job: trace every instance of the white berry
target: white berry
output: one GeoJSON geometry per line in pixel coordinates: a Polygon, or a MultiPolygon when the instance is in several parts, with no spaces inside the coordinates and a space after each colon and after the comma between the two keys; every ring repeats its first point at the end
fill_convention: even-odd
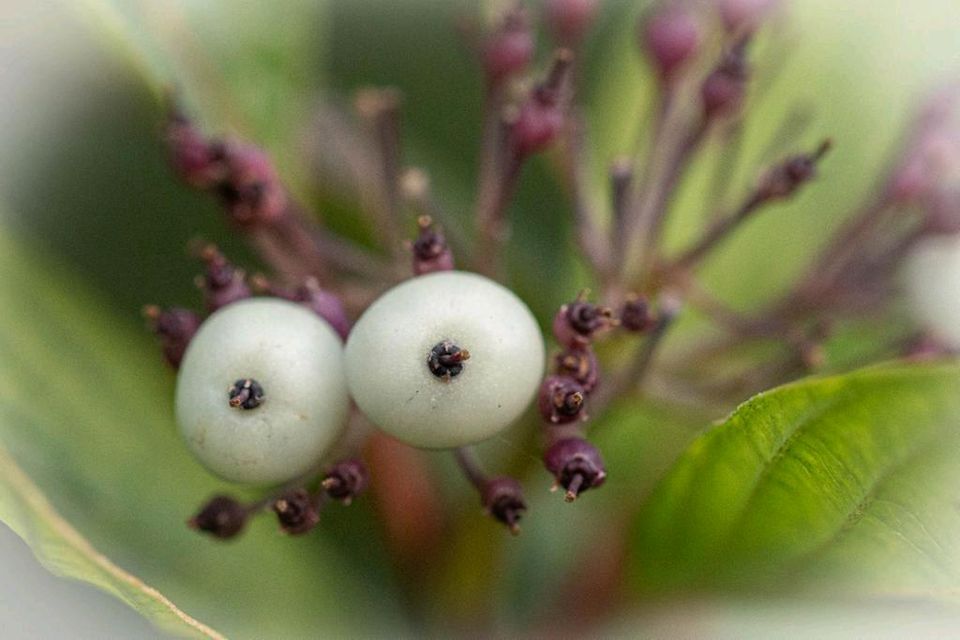
{"type": "Polygon", "coordinates": [[[516,295],[495,282],[475,274],[451,271],[416,277],[393,288],[372,304],[352,329],[345,351],[348,386],[355,402],[365,415],[384,431],[412,445],[427,448],[451,448],[482,441],[505,429],[521,415],[536,394],[544,371],[545,350],[542,336],[532,313],[516,295]],[[430,362],[432,353],[455,353],[460,350],[469,352],[469,358],[449,368],[430,362]]]}
{"type": "Polygon", "coordinates": [[[960,236],[934,236],[925,239],[913,248],[905,264],[907,290],[911,309],[917,321],[930,330],[951,347],[960,348],[960,236]]]}
{"type": "Polygon", "coordinates": [[[232,303],[210,316],[192,339],[179,370],[176,394],[176,414],[182,435],[192,452],[209,470],[226,479],[249,484],[272,484],[287,481],[310,470],[339,436],[350,405],[345,383],[342,342],[329,325],[309,310],[291,302],[273,298],[257,298],[232,303]],[[262,391],[262,402],[255,397],[262,391]]]}

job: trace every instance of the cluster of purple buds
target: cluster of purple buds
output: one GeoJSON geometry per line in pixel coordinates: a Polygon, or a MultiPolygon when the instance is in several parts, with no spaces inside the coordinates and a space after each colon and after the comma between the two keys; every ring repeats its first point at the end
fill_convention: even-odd
{"type": "Polygon", "coordinates": [[[252,145],[207,138],[179,109],[173,108],[167,124],[166,139],[172,166],[180,178],[191,187],[216,194],[232,222],[244,228],[275,223],[284,215],[287,205],[287,196],[271,161],[263,150],[252,145]]]}

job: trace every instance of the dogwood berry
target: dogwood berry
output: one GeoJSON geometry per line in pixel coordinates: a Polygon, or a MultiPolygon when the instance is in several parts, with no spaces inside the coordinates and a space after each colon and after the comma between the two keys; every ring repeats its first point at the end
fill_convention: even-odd
{"type": "Polygon", "coordinates": [[[428,448],[457,447],[484,440],[503,430],[521,414],[535,396],[544,368],[545,350],[542,336],[531,312],[512,292],[484,277],[470,273],[451,271],[423,275],[399,285],[380,297],[355,324],[346,347],[346,367],[349,389],[358,406],[379,428],[412,445],[428,448]]]}
{"type": "Polygon", "coordinates": [[[285,482],[310,470],[339,435],[348,410],[341,341],[329,325],[303,306],[275,298],[255,298],[234,303],[208,317],[191,341],[180,368],[176,394],[176,411],[181,433],[197,458],[211,471],[230,481],[256,484],[285,482]]]}

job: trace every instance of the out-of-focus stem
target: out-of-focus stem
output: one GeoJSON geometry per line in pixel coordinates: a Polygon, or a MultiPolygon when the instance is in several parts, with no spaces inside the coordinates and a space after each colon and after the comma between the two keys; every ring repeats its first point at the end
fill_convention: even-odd
{"type": "Polygon", "coordinates": [[[613,275],[613,248],[610,236],[602,232],[599,226],[598,213],[590,202],[590,178],[585,140],[585,124],[580,113],[569,116],[565,148],[573,199],[577,230],[576,237],[583,256],[591,267],[599,281],[604,285],[610,281],[613,275]]]}
{"type": "Polygon", "coordinates": [[[467,478],[474,486],[477,490],[482,492],[487,483],[488,479],[483,469],[479,459],[474,449],[470,447],[459,447],[454,450],[454,455],[459,467],[467,478]]]}
{"type": "Polygon", "coordinates": [[[640,384],[650,368],[658,348],[669,329],[673,324],[679,310],[680,300],[670,297],[663,297],[661,300],[657,325],[638,348],[630,363],[612,375],[607,383],[599,389],[591,400],[591,406],[594,413],[598,415],[604,411],[612,401],[621,396],[640,384]]]}
{"type": "Polygon", "coordinates": [[[379,155],[380,165],[380,176],[383,205],[380,230],[381,240],[389,252],[398,260],[406,259],[402,244],[401,205],[399,188],[401,160],[400,123],[400,97],[397,91],[389,89],[366,89],[357,95],[357,109],[370,125],[379,155]]]}

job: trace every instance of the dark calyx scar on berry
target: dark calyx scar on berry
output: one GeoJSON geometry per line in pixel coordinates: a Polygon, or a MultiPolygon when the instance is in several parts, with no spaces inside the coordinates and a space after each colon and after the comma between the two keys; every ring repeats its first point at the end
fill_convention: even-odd
{"type": "Polygon", "coordinates": [[[450,340],[443,340],[435,345],[431,350],[427,359],[428,366],[432,374],[446,382],[459,375],[463,370],[465,361],[470,358],[470,353],[450,340]]]}
{"type": "Polygon", "coordinates": [[[229,401],[230,406],[236,408],[244,410],[250,410],[259,407],[265,401],[265,394],[261,385],[255,380],[251,378],[237,379],[231,386],[228,391],[229,401]]]}

